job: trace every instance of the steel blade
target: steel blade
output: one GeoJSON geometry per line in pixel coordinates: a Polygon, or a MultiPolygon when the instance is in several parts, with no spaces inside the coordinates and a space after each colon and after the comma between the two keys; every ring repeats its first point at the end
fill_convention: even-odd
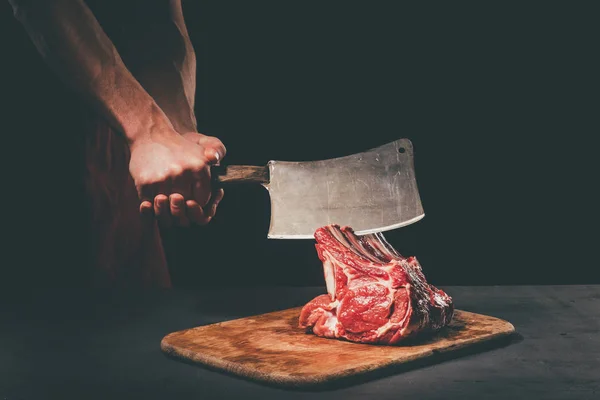
{"type": "Polygon", "coordinates": [[[365,152],[333,159],[305,162],[270,161],[269,165],[270,173],[270,182],[266,187],[269,192],[271,204],[271,219],[268,237],[274,239],[311,239],[317,228],[331,223],[350,226],[360,235],[370,233],[388,231],[414,223],[424,217],[424,213],[415,177],[413,147],[409,139],[401,139],[365,152]]]}

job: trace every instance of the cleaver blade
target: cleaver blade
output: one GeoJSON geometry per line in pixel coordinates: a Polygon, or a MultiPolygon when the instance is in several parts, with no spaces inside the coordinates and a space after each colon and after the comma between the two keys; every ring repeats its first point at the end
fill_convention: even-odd
{"type": "Polygon", "coordinates": [[[271,206],[271,215],[268,239],[313,239],[315,231],[322,226],[333,224],[351,227],[359,235],[393,230],[417,222],[425,216],[415,176],[413,146],[410,140],[403,138],[364,152],[331,159],[305,162],[271,161],[265,166],[236,166],[214,167],[212,173],[218,184],[245,183],[260,184],[268,190],[271,206]]]}

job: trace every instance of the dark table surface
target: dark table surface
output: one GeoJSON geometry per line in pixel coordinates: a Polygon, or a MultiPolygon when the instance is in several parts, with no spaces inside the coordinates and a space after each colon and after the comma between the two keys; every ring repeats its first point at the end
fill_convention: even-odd
{"type": "Polygon", "coordinates": [[[507,346],[412,370],[367,382],[327,391],[291,391],[265,386],[176,361],[163,355],[159,348],[162,337],[174,331],[230,319],[302,305],[314,296],[323,293],[323,288],[222,289],[190,291],[175,290],[156,293],[69,293],[48,293],[3,303],[0,312],[2,319],[0,334],[0,400],[51,399],[224,399],[280,399],[284,395],[289,398],[342,399],[374,398],[381,399],[600,399],[600,286],[525,286],[495,287],[444,287],[454,298],[458,308],[506,319],[515,325],[520,338],[507,346]]]}

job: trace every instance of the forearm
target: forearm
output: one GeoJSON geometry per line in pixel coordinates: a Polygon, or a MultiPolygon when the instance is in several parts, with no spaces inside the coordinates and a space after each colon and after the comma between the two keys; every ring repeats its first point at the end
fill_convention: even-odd
{"type": "Polygon", "coordinates": [[[197,125],[194,109],[196,85],[196,55],[187,30],[183,15],[180,1],[174,0],[167,2],[157,2],[147,6],[157,8],[147,12],[147,18],[137,22],[134,27],[126,26],[122,28],[127,41],[119,48],[126,65],[136,78],[153,98],[168,117],[177,131],[183,133],[197,130],[197,125]]]}
{"type": "MultiPolygon", "coordinates": [[[[176,59],[169,58],[169,52],[163,53],[158,49],[154,56],[159,57],[164,54],[165,56],[164,61],[156,64],[146,66],[140,72],[135,74],[136,78],[153,98],[162,110],[167,116],[177,131],[181,133],[188,132],[193,132],[197,130],[197,123],[194,109],[195,91],[195,67],[185,66],[180,66],[176,63],[176,59]]],[[[186,54],[186,58],[192,57],[193,53],[193,48],[186,54]]]]}
{"type": "Polygon", "coordinates": [[[86,99],[103,116],[132,143],[140,138],[165,131],[165,127],[170,127],[170,122],[154,100],[127,69],[114,46],[83,1],[79,0],[53,0],[30,1],[10,0],[16,18],[22,23],[44,60],[67,85],[86,99]]]}

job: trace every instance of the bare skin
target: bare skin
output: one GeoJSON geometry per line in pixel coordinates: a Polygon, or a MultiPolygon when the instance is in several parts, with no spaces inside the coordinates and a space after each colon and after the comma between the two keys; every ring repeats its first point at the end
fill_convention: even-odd
{"type": "Polygon", "coordinates": [[[98,114],[105,118],[114,129],[124,135],[130,151],[129,170],[140,200],[139,209],[143,215],[154,215],[164,226],[197,224],[205,225],[212,219],[223,196],[223,190],[212,191],[210,180],[210,166],[219,163],[226,154],[226,148],[219,139],[198,133],[193,109],[194,103],[196,63],[195,56],[185,25],[180,0],[164,1],[168,11],[158,20],[148,21],[147,29],[139,29],[130,31],[132,51],[139,52],[137,58],[146,61],[142,66],[133,62],[128,66],[83,0],[9,0],[17,19],[22,23],[44,60],[64,82],[89,103],[98,114]],[[147,63],[147,57],[138,57],[145,52],[155,52],[154,62],[147,63]],[[152,34],[158,39],[167,36],[167,40],[152,40],[152,34]]]}

